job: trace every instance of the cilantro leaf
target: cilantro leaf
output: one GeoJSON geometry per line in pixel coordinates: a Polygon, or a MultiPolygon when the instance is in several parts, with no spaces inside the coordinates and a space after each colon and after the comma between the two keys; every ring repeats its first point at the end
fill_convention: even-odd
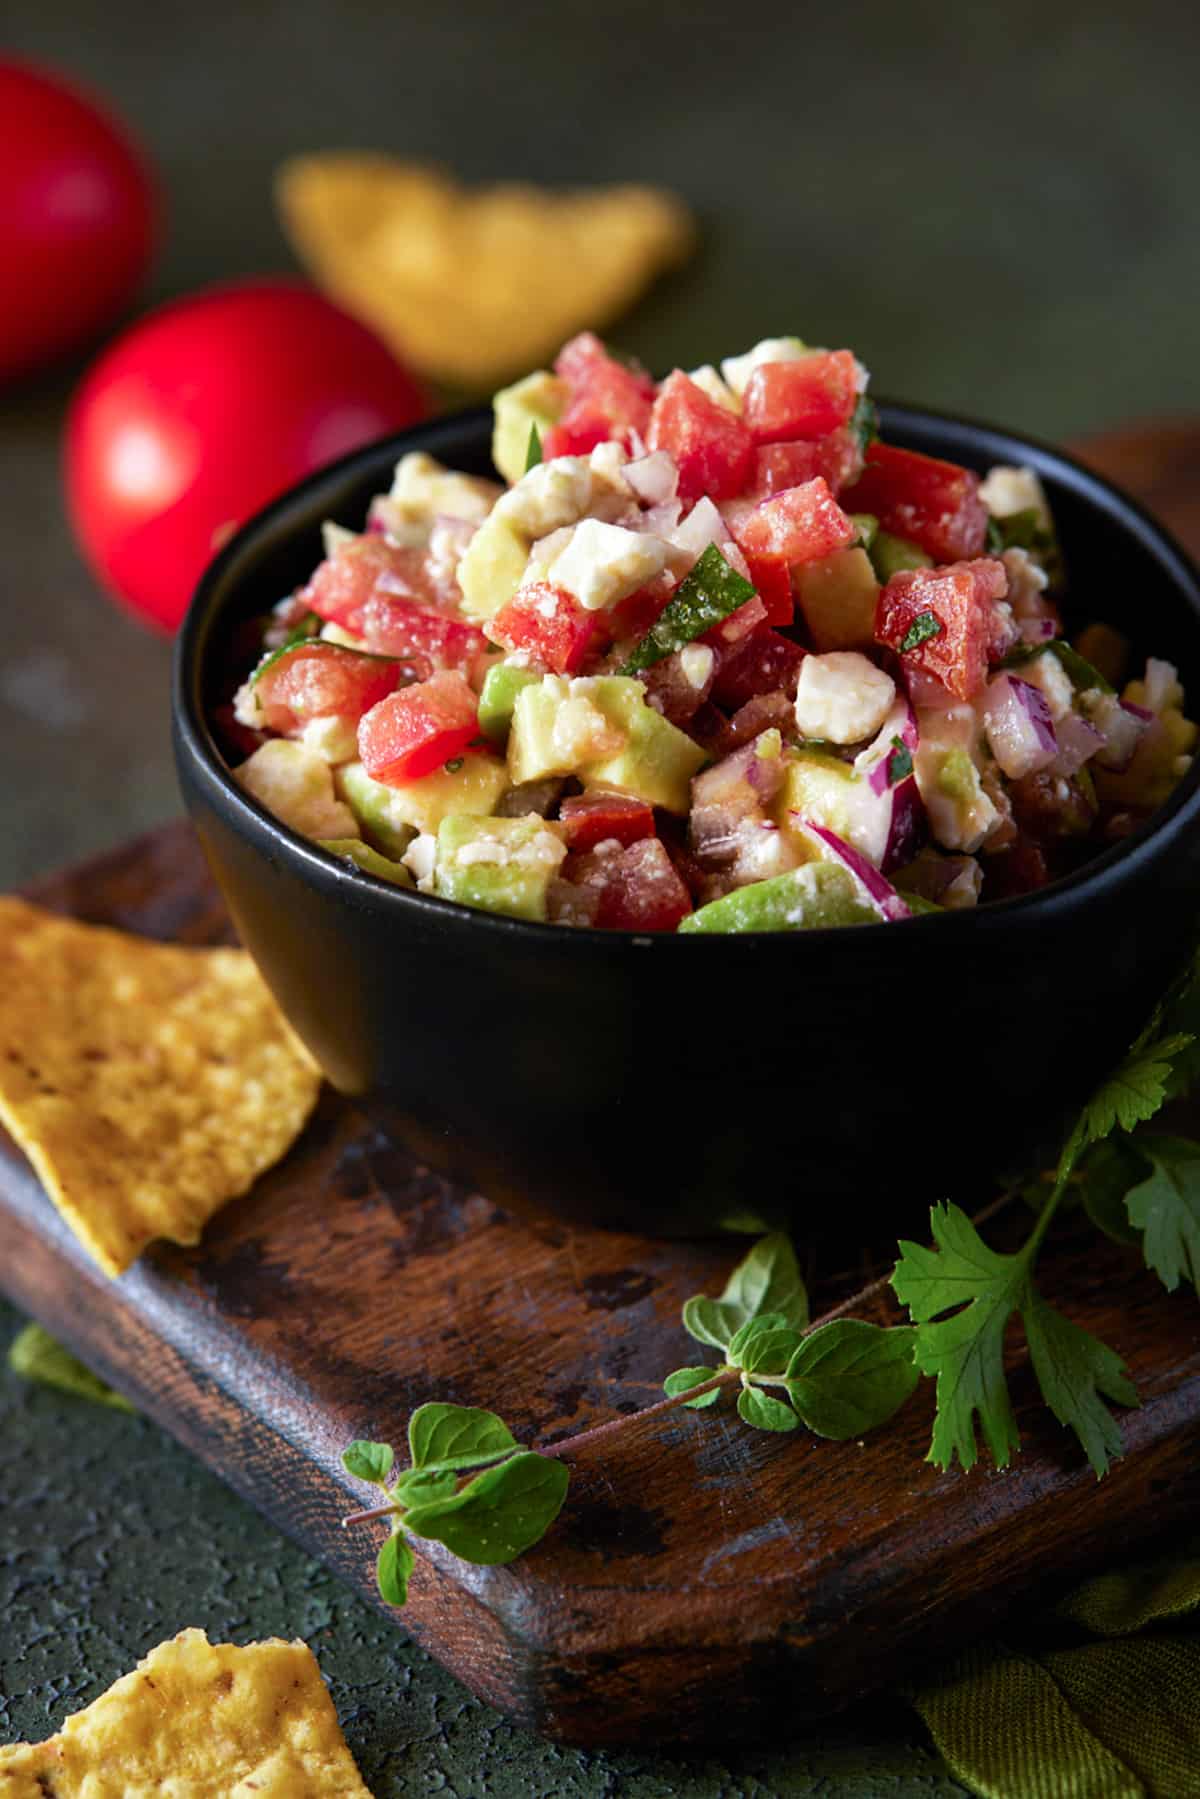
{"type": "Polygon", "coordinates": [[[1059,1423],[1074,1430],[1098,1479],[1107,1472],[1110,1461],[1124,1453],[1120,1429],[1100,1395],[1126,1406],[1137,1406],[1139,1399],[1120,1358],[1095,1336],[1057,1312],[1031,1287],[1022,1314],[1032,1363],[1043,1397],[1059,1423]]]}
{"type": "Polygon", "coordinates": [[[413,1551],[402,1533],[394,1532],[384,1542],[377,1557],[376,1572],[379,1592],[387,1604],[399,1607],[406,1603],[408,1584],[415,1562],[413,1551]]]}
{"type": "Polygon", "coordinates": [[[1125,1204],[1129,1220],[1143,1235],[1143,1253],[1146,1264],[1157,1273],[1168,1291],[1174,1291],[1184,1278],[1200,1291],[1200,1144],[1183,1139],[1147,1132],[1136,1139],[1137,1149],[1151,1163],[1152,1173],[1126,1193],[1125,1204]]]}
{"type": "MultiPolygon", "coordinates": [[[[712,1379],[717,1371],[711,1367],[689,1366],[678,1369],[667,1376],[663,1383],[664,1391],[668,1397],[672,1397],[712,1379]]],[[[720,1400],[721,1391],[718,1387],[684,1403],[689,1409],[703,1409],[720,1400]]]]}
{"type": "Polygon", "coordinates": [[[913,1392],[920,1375],[913,1358],[916,1331],[910,1326],[886,1328],[855,1319],[837,1319],[813,1331],[797,1348],[786,1371],[789,1397],[804,1423],[820,1436],[840,1440],[858,1436],[889,1419],[913,1392]]]}
{"type": "Polygon", "coordinates": [[[943,623],[933,611],[925,610],[917,614],[905,635],[900,646],[901,654],[914,650],[930,639],[942,633],[944,629],[943,623]]]}
{"type": "Polygon", "coordinates": [[[526,453],[524,473],[528,473],[543,462],[544,456],[542,441],[536,422],[531,424],[526,453]]]}
{"type": "Polygon", "coordinates": [[[1019,1442],[1004,1373],[1003,1350],[1006,1324],[1025,1296],[1027,1277],[1024,1257],[995,1253],[983,1242],[970,1219],[955,1205],[936,1206],[931,1209],[931,1230],[937,1247],[932,1249],[904,1239],[899,1244],[901,1255],[891,1278],[894,1290],[919,1326],[913,1350],[917,1367],[937,1380],[937,1410],[928,1460],[944,1470],[957,1458],[966,1470],[977,1462],[976,1415],[996,1467],[1006,1468],[1019,1442]],[[939,1322],[931,1322],[958,1305],[964,1308],[939,1322]]]}
{"type": "Polygon", "coordinates": [[[409,1425],[409,1440],[412,1468],[432,1471],[458,1470],[483,1465],[509,1455],[519,1447],[505,1422],[495,1414],[483,1409],[435,1402],[422,1405],[412,1415],[409,1425]]]}
{"type": "Polygon", "coordinates": [[[1137,1042],[1116,1069],[1093,1094],[1083,1108],[1080,1124],[1081,1143],[1099,1142],[1117,1127],[1129,1131],[1155,1114],[1167,1098],[1173,1058],[1192,1042],[1190,1035],[1180,1033],[1137,1042]]]}
{"type": "Polygon", "coordinates": [[[350,1443],[342,1453],[342,1463],[347,1472],[356,1478],[375,1484],[382,1484],[391,1470],[394,1460],[394,1451],[390,1445],[363,1440],[355,1440],[350,1443]]]}
{"type": "Polygon", "coordinates": [[[786,1432],[798,1428],[800,1420],[789,1405],[770,1396],[757,1387],[744,1387],[739,1391],[737,1409],[743,1421],[758,1429],[774,1432],[786,1432]]]}
{"type": "Polygon", "coordinates": [[[407,1512],[404,1526],[416,1536],[439,1540],[456,1555],[475,1564],[487,1566],[511,1562],[540,1539],[556,1518],[565,1498],[570,1475],[563,1461],[523,1450],[497,1466],[485,1469],[452,1497],[417,1506],[407,1512]]]}
{"type": "Polygon", "coordinates": [[[1145,1174],[1146,1163],[1135,1147],[1140,1140],[1119,1134],[1095,1146],[1082,1162],[1078,1191],[1084,1209],[1093,1224],[1111,1239],[1125,1247],[1139,1244],[1139,1234],[1130,1223],[1126,1208],[1126,1196],[1145,1174]]]}
{"type": "Polygon", "coordinates": [[[650,630],[638,643],[627,660],[617,672],[626,676],[635,674],[677,651],[754,597],[756,590],[726,560],[716,544],[709,544],[684,578],[650,630]]]}
{"type": "Polygon", "coordinates": [[[888,786],[894,786],[905,780],[912,774],[914,765],[912,753],[907,744],[898,736],[893,736],[891,740],[893,752],[888,761],[888,786]]]}

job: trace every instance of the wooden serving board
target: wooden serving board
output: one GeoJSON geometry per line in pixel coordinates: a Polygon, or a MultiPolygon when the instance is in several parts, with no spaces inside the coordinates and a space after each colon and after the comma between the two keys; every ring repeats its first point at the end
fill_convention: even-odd
{"type": "MultiPolygon", "coordinates": [[[[752,1432],[730,1410],[660,1417],[579,1455],[564,1515],[541,1545],[509,1569],[477,1570],[422,1544],[408,1608],[396,1620],[476,1691],[525,1724],[574,1743],[737,1736],[818,1717],[997,1622],[1031,1585],[1061,1580],[1193,1510],[1200,1495],[1200,1309],[1190,1292],[1167,1302],[1156,1280],[1092,1233],[1053,1238],[1044,1262],[1045,1285],[1127,1359],[1144,1403],[1122,1419],[1128,1457],[1098,1486],[1075,1443],[1038,1404],[1025,1368],[1013,1382],[1026,1449],[1011,1473],[938,1474],[924,1462],[931,1414],[926,1387],[892,1425],[857,1444],[752,1432]]],[[[540,1443],[652,1402],[668,1369],[700,1358],[678,1324],[681,1301],[695,1290],[718,1290],[739,1249],[730,1242],[689,1245],[515,1223],[482,1196],[449,1186],[328,1092],[298,1146],[252,1193],[217,1216],[197,1250],[157,1246],[116,1283],[99,1275],[64,1227],[16,1149],[0,1141],[1,1286],[249,1499],[370,1597],[379,1525],[343,1532],[338,1520],[365,1496],[339,1469],[339,1450],[354,1435],[401,1442],[410,1411],[430,1396],[499,1407],[524,1442],[540,1443]]],[[[229,925],[189,829],[181,823],[41,885],[34,897],[57,909],[158,937],[195,943],[226,938],[229,925]]],[[[862,1280],[815,1269],[818,1311],[862,1280]]],[[[863,1317],[897,1318],[887,1288],[872,1287],[854,1309],[863,1317]]]]}
{"type": "MultiPolygon", "coordinates": [[[[1126,1359],[1143,1401],[1121,1417],[1127,1456],[1097,1485],[1075,1442],[1040,1405],[1018,1349],[1013,1389],[1025,1450],[1010,1473],[939,1474],[924,1462],[932,1410],[927,1382],[896,1422],[858,1444],[752,1432],[728,1410],[662,1416],[578,1455],[565,1511],[547,1539],[509,1569],[477,1570],[422,1544],[407,1609],[396,1620],[473,1689],[524,1724],[572,1743],[725,1739],[797,1728],[998,1624],[1007,1611],[1192,1513],[1200,1496],[1200,1305],[1189,1291],[1168,1300],[1156,1280],[1103,1238],[1055,1232],[1042,1259],[1045,1288],[1126,1359]]],[[[730,1242],[685,1245],[517,1223],[480,1195],[449,1186],[328,1092],[300,1143],[251,1195],[225,1209],[192,1252],[158,1245],[117,1283],[100,1276],[64,1228],[19,1153],[0,1135],[0,1286],[275,1521],[371,1598],[379,1525],[343,1532],[338,1519],[365,1495],[340,1469],[340,1449],[354,1436],[402,1442],[409,1412],[429,1397],[497,1407],[526,1443],[543,1443],[653,1402],[667,1370],[701,1358],[678,1324],[684,1297],[719,1287],[740,1249],[730,1242]]],[[[168,940],[204,943],[228,937],[228,922],[188,827],[177,824],[41,885],[33,896],[59,910],[168,940]]],[[[816,1311],[838,1302],[886,1264],[811,1271],[816,1311]]],[[[896,1319],[888,1288],[874,1284],[853,1307],[860,1317],[896,1319]]],[[[1196,486],[1169,497],[1177,526],[1194,522],[1196,486]]],[[[1136,470],[1140,441],[1124,436],[1113,450],[1136,470]]],[[[969,1209],[989,1194],[952,1194],[969,1209]]]]}

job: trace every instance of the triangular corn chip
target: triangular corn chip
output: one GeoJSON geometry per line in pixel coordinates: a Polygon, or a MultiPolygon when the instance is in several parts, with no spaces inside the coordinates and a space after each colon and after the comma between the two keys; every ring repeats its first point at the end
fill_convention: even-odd
{"type": "Polygon", "coordinates": [[[320,1074],[280,1013],[250,958],[244,951],[166,945],[54,915],[15,898],[0,897],[0,1120],[25,1152],[68,1224],[105,1272],[118,1275],[155,1237],[194,1244],[210,1216],[281,1158],[300,1132],[316,1100],[320,1074]]]}
{"type": "Polygon", "coordinates": [[[282,166],[275,188],[283,222],[299,256],[329,294],[377,330],[399,355],[437,382],[483,390],[548,358],[571,334],[584,327],[599,329],[627,309],[659,273],[685,259],[695,243],[695,225],[681,200],[661,189],[635,185],[557,192],[511,182],[470,191],[438,169],[365,153],[334,152],[297,158],[282,166]]]}
{"type": "Polygon", "coordinates": [[[59,1733],[44,1743],[0,1748],[0,1799],[145,1799],[170,1793],[172,1799],[371,1799],[343,1739],[331,1699],[312,1653],[303,1642],[274,1639],[241,1647],[210,1644],[202,1630],[190,1629],[158,1647],[86,1709],[69,1717],[59,1733]]]}

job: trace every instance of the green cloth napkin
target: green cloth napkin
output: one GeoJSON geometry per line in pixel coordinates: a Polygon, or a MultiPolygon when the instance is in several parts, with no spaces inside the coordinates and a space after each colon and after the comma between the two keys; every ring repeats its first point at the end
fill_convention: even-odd
{"type": "Polygon", "coordinates": [[[1029,1628],[967,1651],[941,1667],[929,1680],[906,1691],[952,1773],[982,1799],[1200,1799],[1200,1615],[1200,1554],[1200,1537],[1190,1536],[1167,1556],[1089,1579],[1029,1628]]]}

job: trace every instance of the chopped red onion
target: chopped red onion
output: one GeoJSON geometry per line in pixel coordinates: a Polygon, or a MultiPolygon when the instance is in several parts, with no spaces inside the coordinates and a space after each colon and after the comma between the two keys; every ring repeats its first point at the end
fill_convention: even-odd
{"type": "Polygon", "coordinates": [[[990,681],[984,697],[984,726],[991,750],[1004,773],[1013,780],[1049,766],[1058,752],[1056,733],[1047,701],[1040,689],[1009,674],[1001,674],[990,681]]]}
{"type": "Polygon", "coordinates": [[[678,489],[678,472],[675,462],[666,450],[658,450],[627,463],[621,473],[639,500],[646,506],[656,506],[675,499],[678,489]]]}
{"type": "Polygon", "coordinates": [[[826,827],[809,820],[800,820],[800,827],[819,842],[828,858],[841,863],[853,876],[870,903],[883,919],[893,921],[910,917],[911,909],[886,879],[857,849],[826,827]]]}
{"type": "Polygon", "coordinates": [[[1059,720],[1056,728],[1058,744],[1058,753],[1050,765],[1052,772],[1071,777],[1106,744],[1105,734],[1081,715],[1072,711],[1059,720]]]}

